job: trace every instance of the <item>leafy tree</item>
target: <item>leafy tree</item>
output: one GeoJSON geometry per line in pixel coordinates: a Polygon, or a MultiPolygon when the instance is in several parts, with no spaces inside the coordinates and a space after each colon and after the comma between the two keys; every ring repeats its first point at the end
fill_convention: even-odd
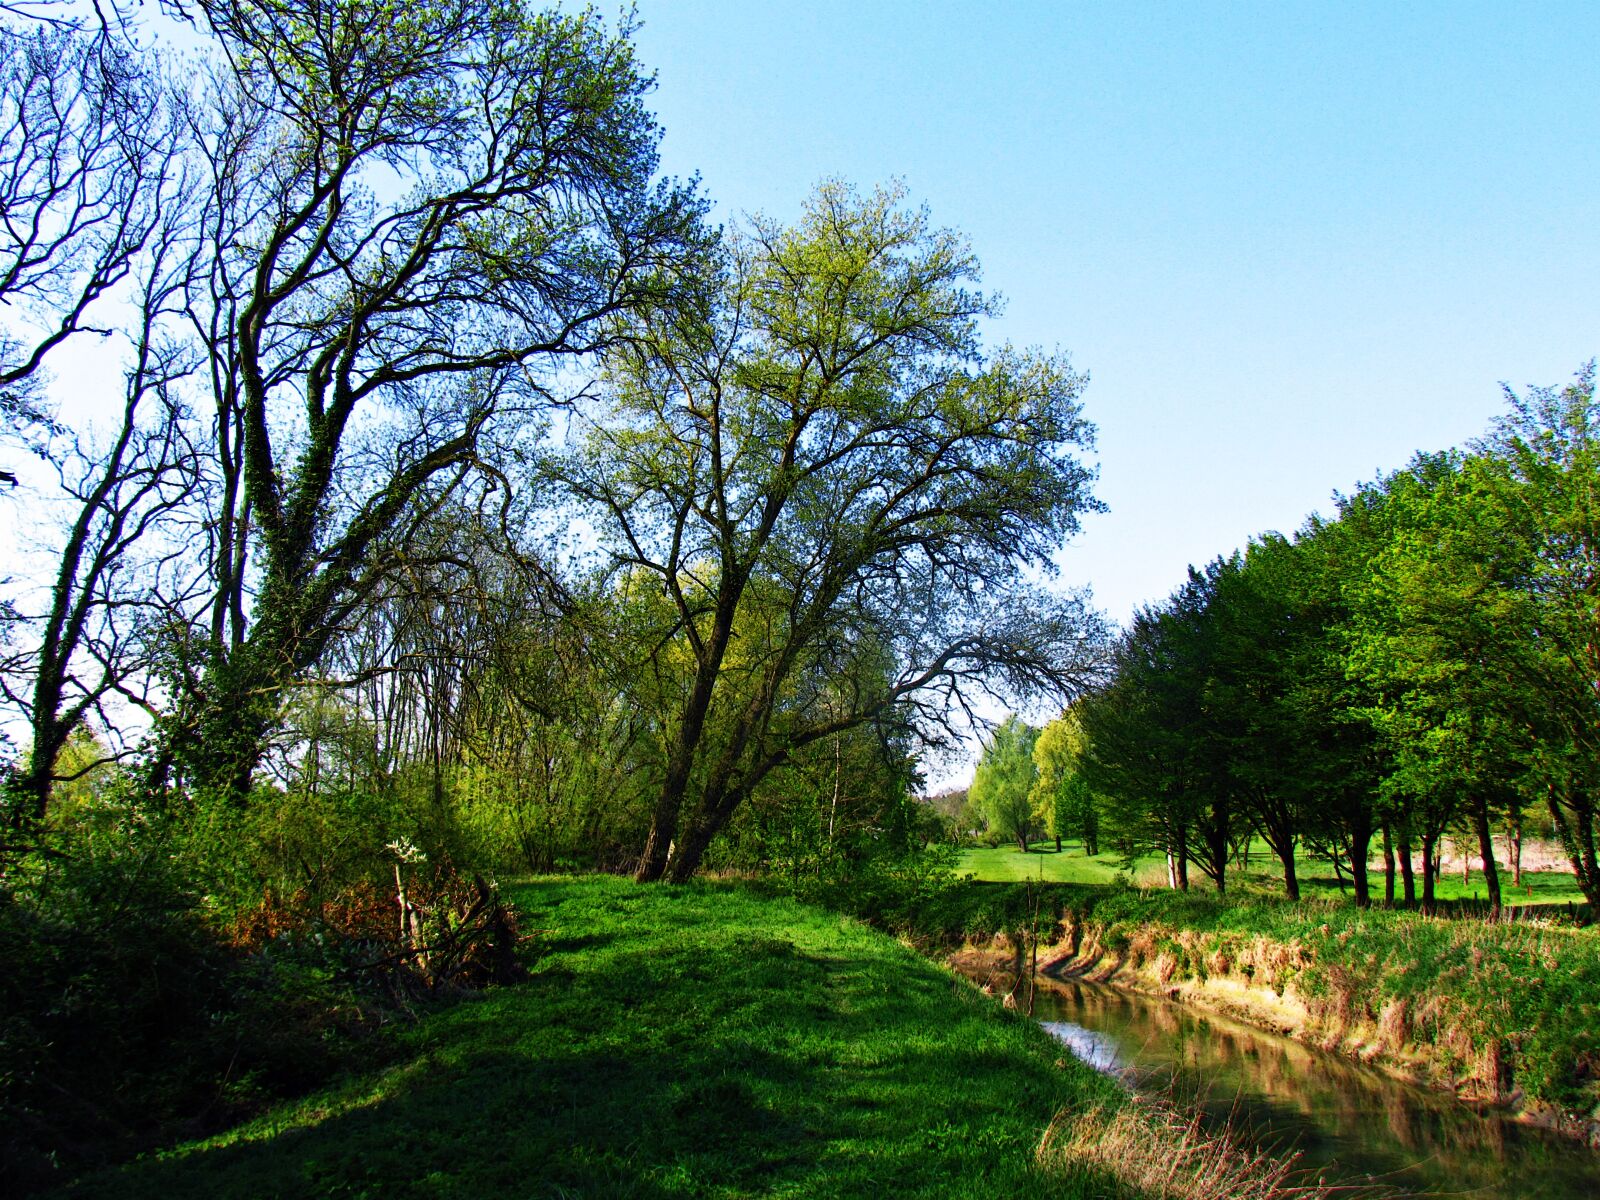
{"type": "Polygon", "coordinates": [[[499,489],[502,442],[524,436],[554,384],[553,365],[598,350],[620,335],[617,319],[666,300],[682,261],[699,250],[698,203],[688,191],[653,184],[658,130],[641,103],[650,81],[635,65],[626,30],[609,32],[595,13],[538,13],[525,4],[459,0],[410,7],[382,0],[210,0],[199,13],[221,56],[195,120],[208,189],[188,302],[213,381],[212,603],[174,659],[187,702],[166,728],[178,764],[203,791],[243,795],[286,684],[312,665],[403,560],[411,537],[440,503],[468,489],[499,489]]]}
{"type": "Polygon", "coordinates": [[[969,792],[971,802],[992,832],[1016,841],[1020,850],[1027,852],[1030,831],[1034,821],[1033,794],[1037,776],[1033,752],[1040,732],[1011,714],[995,729],[978,763],[969,792]]]}
{"type": "Polygon", "coordinates": [[[1182,785],[1182,758],[1179,742],[1168,723],[1170,694],[1155,686],[1164,675],[1162,623],[1155,609],[1141,609],[1112,649],[1110,678],[1082,701],[1081,715],[1091,750],[1084,766],[1091,789],[1106,797],[1108,818],[1115,831],[1117,844],[1129,858],[1145,847],[1166,854],[1172,886],[1187,885],[1187,837],[1192,818],[1188,794],[1182,785]]]}
{"type": "Polygon", "coordinates": [[[1476,493],[1488,511],[1482,526],[1495,566],[1492,595],[1483,616],[1493,624],[1496,672],[1517,703],[1491,710],[1490,721],[1499,743],[1511,735],[1505,721],[1520,716],[1531,736],[1522,741],[1523,795],[1534,802],[1543,800],[1581,888],[1591,903],[1600,904],[1600,863],[1595,796],[1600,793],[1600,725],[1595,718],[1595,698],[1600,689],[1600,551],[1600,411],[1595,400],[1595,366],[1592,361],[1564,388],[1536,388],[1521,396],[1507,388],[1508,411],[1479,445],[1471,467],[1476,493]]]}
{"type": "Polygon", "coordinates": [[[1059,853],[1063,837],[1072,836],[1081,840],[1087,856],[1098,854],[1098,820],[1093,793],[1082,773],[1082,763],[1088,751],[1088,740],[1077,711],[1070,708],[1042,728],[1035,743],[1034,758],[1037,775],[1030,800],[1035,818],[1054,839],[1059,853]]]}
{"type": "Polygon", "coordinates": [[[1381,505],[1388,533],[1364,580],[1350,589],[1356,605],[1349,668],[1377,696],[1366,715],[1385,738],[1393,759],[1384,786],[1396,797],[1423,846],[1423,905],[1432,907],[1437,844],[1459,815],[1465,814],[1478,838],[1492,905],[1499,905],[1499,892],[1490,831],[1490,817],[1516,785],[1519,758],[1528,750],[1525,687],[1518,683],[1516,663],[1523,657],[1517,612],[1526,602],[1515,582],[1523,570],[1477,480],[1482,465],[1454,454],[1422,457],[1374,489],[1368,505],[1381,505]]]}
{"type": "Polygon", "coordinates": [[[1091,439],[1077,402],[1082,382],[1059,357],[979,349],[976,326],[995,306],[970,288],[977,266],[959,239],[902,208],[898,192],[861,197],[840,184],[824,184],[791,230],[760,219],[727,243],[715,291],[704,306],[647,315],[611,353],[604,404],[584,413],[582,443],[552,467],[599,531],[616,571],[648,575],[674,610],[670,638],[688,662],[677,696],[661,725],[663,774],[638,877],[682,880],[693,873],[714,836],[770,773],[808,746],[892,713],[936,734],[950,706],[986,689],[1071,691],[1094,671],[1101,627],[1079,598],[1053,599],[1028,584],[1024,566],[1048,567],[1049,555],[1096,503],[1089,494],[1090,473],[1075,456],[1091,439]]]}
{"type": "MultiPolygon", "coordinates": [[[[1391,811],[1384,801],[1383,783],[1393,764],[1380,736],[1361,711],[1369,693],[1347,673],[1345,652],[1351,613],[1343,592],[1349,569],[1364,570],[1359,554],[1345,558],[1351,539],[1335,537],[1330,526],[1311,521],[1293,543],[1277,542],[1279,583],[1291,600],[1294,632],[1286,648],[1288,735],[1296,741],[1307,838],[1323,849],[1338,874],[1345,865],[1351,873],[1356,905],[1364,907],[1372,902],[1368,868],[1374,834],[1386,830],[1391,811]]],[[[1392,850],[1386,874],[1388,898],[1393,900],[1392,850]]]]}

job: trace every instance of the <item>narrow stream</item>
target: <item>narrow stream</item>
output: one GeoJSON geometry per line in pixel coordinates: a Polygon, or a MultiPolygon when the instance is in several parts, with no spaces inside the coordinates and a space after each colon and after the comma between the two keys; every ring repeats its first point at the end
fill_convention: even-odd
{"type": "Polygon", "coordinates": [[[1227,1119],[1250,1140],[1278,1150],[1301,1152],[1301,1164],[1331,1183],[1382,1183],[1406,1196],[1477,1196],[1487,1200],[1594,1200],[1600,1196],[1600,1155],[1572,1140],[1469,1107],[1330,1054],[1220,1018],[1206,1016],[1177,1004],[1090,983],[1038,989],[1033,1015],[1076,1054],[1099,1069],[1120,1075],[1139,1090],[1170,1091],[1188,1102],[1197,1097],[1217,1123],[1227,1119]]]}

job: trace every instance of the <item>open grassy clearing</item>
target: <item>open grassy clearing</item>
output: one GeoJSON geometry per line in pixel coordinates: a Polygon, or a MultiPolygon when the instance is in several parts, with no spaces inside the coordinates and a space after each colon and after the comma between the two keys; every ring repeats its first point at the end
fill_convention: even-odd
{"type": "MultiPolygon", "coordinates": [[[[961,853],[956,870],[984,882],[1017,882],[1038,881],[1075,884],[1104,884],[1116,882],[1119,875],[1143,887],[1164,886],[1166,879],[1165,861],[1155,856],[1139,857],[1129,867],[1119,853],[1110,850],[1089,858],[1079,843],[1066,841],[1058,854],[1053,841],[1032,842],[1026,855],[1013,845],[971,848],[961,853]]],[[[1523,888],[1513,888],[1509,870],[1501,863],[1501,882],[1504,902],[1509,905],[1582,903],[1584,899],[1569,870],[1523,871],[1523,888]]],[[[1252,846],[1249,869],[1230,871],[1228,888],[1277,894],[1282,890],[1281,866],[1259,840],[1252,846]]],[[[1297,875],[1305,897],[1351,895],[1348,876],[1342,888],[1327,861],[1305,853],[1296,857],[1297,875]]],[[[1487,895],[1481,872],[1475,869],[1466,883],[1458,870],[1447,870],[1436,883],[1436,897],[1441,900],[1471,899],[1486,900],[1487,895]]],[[[1210,891],[1214,885],[1194,867],[1190,871],[1191,888],[1210,891]]],[[[1383,877],[1380,869],[1370,877],[1375,902],[1382,899],[1383,877]]]]}
{"type": "Polygon", "coordinates": [[[907,1196],[948,1197],[1137,1195],[1067,1165],[1046,1171],[1034,1164],[1040,1136],[1058,1111],[1081,1112],[1118,1097],[1115,1086],[1069,1057],[1041,1030],[888,938],[843,917],[731,886],[641,887],[611,877],[536,881],[510,890],[539,949],[531,980],[463,1002],[402,1033],[402,1062],[379,1075],[353,1080],[215,1138],[82,1181],[69,1195],[159,1197],[562,1197],[907,1196]]]}

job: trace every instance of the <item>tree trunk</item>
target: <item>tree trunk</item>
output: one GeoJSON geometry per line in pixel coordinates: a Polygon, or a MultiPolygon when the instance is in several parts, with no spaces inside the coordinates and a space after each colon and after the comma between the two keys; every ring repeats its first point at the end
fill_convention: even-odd
{"type": "MultiPolygon", "coordinates": [[[[661,880],[668,867],[669,850],[676,838],[683,802],[704,731],[705,723],[729,640],[742,583],[727,577],[718,596],[713,625],[697,667],[693,687],[685,705],[664,778],[652,814],[651,828],[634,877],[642,883],[661,880]]],[[[699,854],[695,856],[694,868],[698,866],[699,854]]]]}
{"type": "Polygon", "coordinates": [[[1396,890],[1395,883],[1396,863],[1390,825],[1386,820],[1381,827],[1384,864],[1385,907],[1390,909],[1394,906],[1396,890]]]}
{"type": "Polygon", "coordinates": [[[664,788],[653,812],[646,843],[634,872],[634,879],[639,882],[657,882],[664,874],[675,837],[679,798],[664,788]]]}
{"type": "Polygon", "coordinates": [[[680,837],[673,849],[665,871],[665,879],[674,884],[687,882],[694,876],[712,842],[745,797],[744,787],[726,791],[713,780],[696,812],[683,825],[680,837]]]}
{"type": "Polygon", "coordinates": [[[250,794],[254,772],[264,752],[268,735],[278,717],[280,690],[288,680],[289,671],[281,654],[272,653],[259,644],[247,643],[236,649],[229,659],[208,669],[204,683],[204,697],[193,721],[175,735],[174,755],[187,782],[201,795],[224,798],[242,806],[250,794]]]}
{"type": "Polygon", "coordinates": [[[1553,786],[1547,789],[1547,804],[1555,829],[1572,866],[1576,882],[1591,905],[1600,907],[1600,871],[1597,867],[1592,804],[1580,794],[1564,803],[1553,786]],[[1572,811],[1570,816],[1566,810],[1570,807],[1572,811]]]}
{"type": "Polygon", "coordinates": [[[1300,890],[1297,878],[1294,848],[1293,842],[1289,842],[1286,847],[1278,851],[1283,870],[1286,895],[1291,901],[1298,901],[1300,897],[1300,890]]]}
{"type": "Polygon", "coordinates": [[[1520,889],[1522,885],[1522,870],[1521,866],[1522,850],[1522,837],[1520,813],[1508,818],[1508,841],[1514,886],[1520,889]]]}
{"type": "Polygon", "coordinates": [[[1351,864],[1355,903],[1358,908],[1368,908],[1371,904],[1368,863],[1368,856],[1370,845],[1370,832],[1365,838],[1352,839],[1351,864]]]}
{"type": "Polygon", "coordinates": [[[1502,900],[1497,866],[1495,861],[1487,802],[1481,798],[1476,803],[1475,820],[1483,871],[1492,918],[1498,918],[1502,905],[1502,900]]]}
{"type": "Polygon", "coordinates": [[[1403,886],[1403,902],[1409,908],[1416,904],[1413,853],[1409,830],[1402,826],[1399,838],[1399,852],[1403,886]]]}
{"type": "Polygon", "coordinates": [[[1423,883],[1422,910],[1425,914],[1432,915],[1435,907],[1435,883],[1440,865],[1435,853],[1436,837],[1424,832],[1422,839],[1423,863],[1423,883]]]}

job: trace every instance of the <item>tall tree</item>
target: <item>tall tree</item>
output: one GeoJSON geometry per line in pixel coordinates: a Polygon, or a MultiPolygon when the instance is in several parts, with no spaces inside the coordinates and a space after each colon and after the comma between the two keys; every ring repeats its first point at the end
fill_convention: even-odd
{"type": "Polygon", "coordinates": [[[1544,802],[1583,892],[1592,904],[1600,904],[1600,818],[1595,799],[1600,792],[1600,725],[1595,708],[1600,691],[1600,497],[1600,411],[1595,398],[1595,363],[1590,361],[1565,388],[1531,388],[1524,396],[1506,389],[1507,412],[1478,447],[1471,471],[1487,509],[1496,565],[1494,602],[1486,614],[1498,629],[1496,666],[1521,703],[1500,713],[1522,717],[1524,789],[1530,800],[1544,802]]]}
{"type": "Polygon", "coordinates": [[[1090,509],[1090,472],[1076,456],[1092,438],[1077,401],[1083,381],[1058,357],[980,349],[976,326],[995,306],[971,288],[977,265],[963,243],[886,191],[863,197],[837,183],[817,190],[792,230],[760,219],[728,243],[715,293],[703,307],[646,317],[612,353],[605,403],[585,414],[581,442],[553,468],[594,522],[617,570],[648,575],[673,608],[672,639],[687,653],[687,678],[662,727],[664,770],[638,877],[687,879],[719,829],[766,775],[802,747],[900,707],[926,730],[938,727],[950,707],[985,689],[1072,691],[1094,671],[1101,627],[1079,598],[1053,599],[1029,585],[1024,567],[1041,566],[1090,509]]]}
{"type": "Polygon", "coordinates": [[[1092,856],[1098,853],[1098,820],[1093,793],[1082,773],[1083,761],[1088,751],[1088,739],[1076,708],[1069,708],[1042,728],[1035,743],[1034,756],[1037,774],[1031,801],[1035,815],[1049,836],[1055,838],[1059,853],[1063,837],[1074,836],[1081,840],[1086,854],[1092,856]]]}
{"type": "Polygon", "coordinates": [[[172,523],[199,483],[200,468],[182,396],[182,384],[199,360],[180,335],[194,229],[185,112],[154,56],[137,57],[114,31],[85,32],[68,23],[48,23],[0,43],[0,302],[20,315],[0,332],[0,437],[43,458],[57,478],[41,486],[67,513],[59,538],[44,537],[54,568],[36,609],[24,601],[14,616],[0,692],[26,719],[32,739],[26,762],[8,782],[12,822],[25,825],[45,817],[59,757],[78,724],[91,716],[109,733],[121,723],[107,708],[130,702],[148,708],[150,628],[158,624],[161,601],[188,590],[172,576],[184,578],[172,523]],[[51,362],[91,333],[100,343],[109,376],[122,375],[122,393],[94,396],[119,419],[97,436],[47,414],[40,385],[51,362]]]}
{"type": "Polygon", "coordinates": [[[1411,466],[1368,489],[1367,508],[1380,507],[1387,535],[1365,578],[1346,588],[1353,601],[1349,671],[1366,682],[1373,699],[1366,715],[1383,735],[1392,756],[1385,787],[1398,801],[1423,846],[1423,904],[1432,905],[1437,845],[1447,829],[1464,814],[1478,836],[1492,905],[1500,903],[1489,818],[1518,776],[1518,760],[1527,748],[1527,694],[1516,665],[1525,655],[1518,628],[1520,557],[1476,480],[1480,466],[1458,454],[1419,456],[1411,466]]]}
{"type": "Polygon", "coordinates": [[[979,760],[969,792],[970,802],[983,817],[992,833],[1015,840],[1021,851],[1026,852],[1034,820],[1033,791],[1037,776],[1033,750],[1040,732],[1011,714],[994,731],[979,760]]]}
{"type": "Polygon", "coordinates": [[[178,762],[201,789],[238,796],[247,786],[286,683],[307,668],[401,560],[406,541],[443,499],[496,471],[495,438],[522,436],[554,383],[554,364],[596,351],[621,335],[618,318],[664,301],[683,259],[697,250],[699,205],[687,191],[654,185],[658,130],[641,102],[650,82],[635,65],[626,30],[608,31],[595,13],[539,13],[520,1],[452,0],[411,7],[382,0],[208,0],[199,11],[221,55],[195,125],[211,183],[189,309],[209,359],[214,411],[213,603],[184,652],[190,701],[167,728],[178,762]]]}
{"type": "Polygon", "coordinates": [[[1214,639],[1206,621],[1219,561],[1202,573],[1191,568],[1188,581],[1164,605],[1141,608],[1113,650],[1110,680],[1083,703],[1080,714],[1090,747],[1083,770],[1090,788],[1107,799],[1108,811],[1128,849],[1150,847],[1166,855],[1170,887],[1188,889],[1188,867],[1192,862],[1223,889],[1229,846],[1238,818],[1215,727],[1210,718],[1206,696],[1212,683],[1214,639]]]}

